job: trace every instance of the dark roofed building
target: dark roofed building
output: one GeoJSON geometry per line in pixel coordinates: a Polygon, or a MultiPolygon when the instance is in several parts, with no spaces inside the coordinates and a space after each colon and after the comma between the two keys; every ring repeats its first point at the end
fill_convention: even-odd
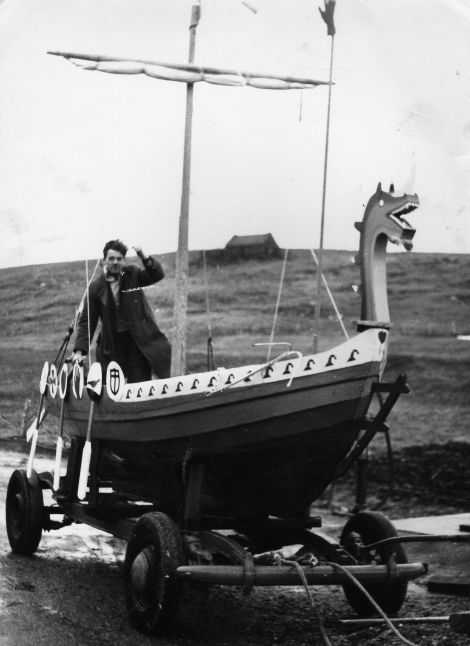
{"type": "Polygon", "coordinates": [[[225,256],[229,259],[252,258],[258,258],[281,257],[281,250],[273,238],[272,234],[266,234],[252,235],[242,236],[234,235],[225,246],[225,256]]]}

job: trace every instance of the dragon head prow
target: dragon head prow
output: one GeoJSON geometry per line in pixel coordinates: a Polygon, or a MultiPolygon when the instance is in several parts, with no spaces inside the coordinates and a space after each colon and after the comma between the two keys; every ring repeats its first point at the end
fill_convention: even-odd
{"type": "Polygon", "coordinates": [[[386,235],[389,241],[395,244],[402,244],[408,250],[412,249],[412,240],[416,231],[407,221],[403,216],[415,210],[419,207],[419,199],[417,194],[411,195],[405,193],[401,196],[396,194],[392,183],[389,192],[383,191],[381,183],[379,183],[376,191],[372,196],[367,204],[362,222],[355,225],[358,230],[363,231],[365,226],[368,230],[373,230],[376,235],[386,235]]]}

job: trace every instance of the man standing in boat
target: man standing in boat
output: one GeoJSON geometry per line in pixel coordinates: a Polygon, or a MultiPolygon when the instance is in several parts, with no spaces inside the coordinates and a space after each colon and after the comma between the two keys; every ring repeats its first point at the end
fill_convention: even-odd
{"type": "Polygon", "coordinates": [[[171,347],[166,337],[158,327],[142,288],[156,283],[163,279],[164,272],[159,262],[153,258],[144,254],[141,248],[134,247],[144,267],[127,264],[125,260],[127,249],[126,245],[119,240],[108,241],[103,250],[103,272],[90,283],[86,300],[78,322],[77,331],[72,360],[81,362],[88,353],[99,319],[101,322],[101,330],[97,339],[96,350],[97,360],[101,363],[104,375],[109,362],[114,360],[120,365],[128,382],[136,382],[150,380],[153,372],[159,379],[170,376],[171,347]]]}

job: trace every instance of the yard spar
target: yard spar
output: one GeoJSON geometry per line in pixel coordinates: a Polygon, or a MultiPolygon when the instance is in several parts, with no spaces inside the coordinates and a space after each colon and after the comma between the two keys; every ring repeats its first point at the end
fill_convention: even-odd
{"type": "MultiPolygon", "coordinates": [[[[367,204],[361,228],[362,311],[357,334],[338,346],[306,356],[292,349],[264,363],[185,374],[184,355],[186,330],[180,319],[187,300],[188,226],[193,86],[199,81],[274,89],[307,89],[332,83],[303,78],[268,75],[197,66],[193,63],[200,8],[196,3],[191,12],[189,64],[183,65],[51,51],[88,69],[112,73],[138,74],[187,83],[184,162],[177,268],[178,297],[174,308],[177,338],[171,378],[127,384],[117,363],[109,365],[105,389],[94,390],[97,381],[90,370],[87,381],[91,405],[74,386],[76,379],[83,384],[83,374],[75,368],[67,391],[59,404],[51,372],[44,393],[47,410],[60,417],[72,439],[65,476],[14,471],[7,496],[7,527],[12,548],[21,553],[33,553],[43,530],[81,521],[128,540],[125,569],[126,601],[132,624],[149,633],[162,629],[174,615],[180,579],[243,585],[247,593],[254,584],[275,585],[293,582],[292,566],[265,565],[266,555],[282,546],[302,543],[311,557],[307,570],[318,557],[356,567],[355,573],[373,590],[379,603],[393,613],[403,604],[406,581],[423,573],[421,564],[407,564],[399,547],[362,555],[351,537],[360,535],[365,545],[395,535],[389,521],[366,515],[345,528],[338,551],[308,530],[319,524],[306,513],[327,485],[349,468],[383,425],[398,396],[407,390],[403,376],[391,385],[380,382],[386,362],[390,323],[387,303],[385,252],[389,240],[409,247],[415,231],[403,216],[418,207],[418,197],[383,191],[380,184],[367,204]],[[387,394],[378,414],[371,417],[368,408],[375,392],[387,394]],[[51,488],[56,506],[44,507],[41,489],[51,488]],[[388,557],[394,559],[394,583],[389,582],[388,557]],[[63,513],[63,523],[49,520],[56,513],[63,513]]],[[[345,583],[331,563],[305,574],[310,583],[345,583]]],[[[333,1],[326,0],[325,9],[331,30],[333,1]]],[[[346,596],[357,610],[364,606],[348,591],[346,596]]],[[[54,366],[54,375],[62,374],[63,360],[54,366]]]]}

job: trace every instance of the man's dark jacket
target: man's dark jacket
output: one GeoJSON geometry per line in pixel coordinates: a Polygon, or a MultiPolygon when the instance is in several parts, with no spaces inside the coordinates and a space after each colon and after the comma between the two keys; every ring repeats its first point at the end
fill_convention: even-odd
{"type": "MultiPolygon", "coordinates": [[[[149,362],[154,372],[161,378],[169,376],[171,351],[171,347],[166,337],[159,329],[147,300],[141,287],[148,286],[160,281],[164,276],[163,269],[157,261],[150,257],[146,259],[144,269],[134,265],[125,265],[120,278],[120,315],[139,349],[149,362]]],[[[116,321],[116,310],[111,290],[103,272],[91,282],[88,292],[89,310],[89,328],[88,324],[88,305],[85,299],[84,307],[78,322],[74,351],[80,350],[87,355],[89,347],[88,338],[92,339],[99,320],[102,322],[102,328],[97,340],[97,360],[106,365],[112,360],[116,360],[115,343],[116,321]]]]}

